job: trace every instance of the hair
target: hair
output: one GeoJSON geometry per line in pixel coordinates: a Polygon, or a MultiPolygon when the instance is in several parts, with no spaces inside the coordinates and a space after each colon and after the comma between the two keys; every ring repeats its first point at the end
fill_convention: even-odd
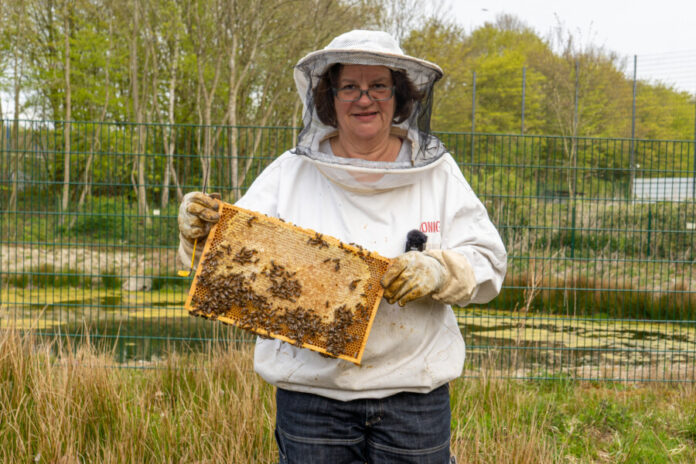
{"type": "MultiPolygon", "coordinates": [[[[333,88],[337,88],[342,67],[342,63],[334,63],[319,77],[319,81],[313,92],[313,97],[317,115],[321,122],[332,127],[337,127],[337,119],[335,110],[333,88]]],[[[408,119],[413,111],[414,104],[420,101],[423,97],[423,93],[419,91],[416,87],[403,71],[390,70],[394,87],[395,109],[394,116],[392,122],[398,124],[408,119]]]]}

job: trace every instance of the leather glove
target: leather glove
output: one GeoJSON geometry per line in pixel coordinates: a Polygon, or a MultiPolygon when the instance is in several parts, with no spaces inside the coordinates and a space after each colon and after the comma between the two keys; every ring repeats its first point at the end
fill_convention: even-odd
{"type": "Polygon", "coordinates": [[[200,192],[190,192],[184,196],[179,209],[178,219],[180,244],[178,252],[178,256],[183,265],[188,266],[191,262],[191,256],[193,252],[194,244],[198,250],[202,250],[204,244],[212,226],[219,221],[220,217],[218,212],[220,205],[220,195],[216,193],[212,193],[208,195],[200,192]]]}
{"type": "Polygon", "coordinates": [[[477,284],[473,270],[466,257],[456,251],[448,250],[428,250],[424,252],[412,251],[403,254],[394,259],[382,278],[381,283],[385,289],[384,296],[391,305],[396,302],[403,307],[409,301],[429,295],[434,299],[443,303],[465,305],[472,299],[477,284]]]}
{"type": "Polygon", "coordinates": [[[397,302],[401,307],[408,302],[421,297],[429,295],[437,291],[444,283],[446,270],[436,259],[421,252],[415,251],[410,251],[395,258],[381,279],[381,284],[385,288],[384,296],[391,305],[397,302]]]}

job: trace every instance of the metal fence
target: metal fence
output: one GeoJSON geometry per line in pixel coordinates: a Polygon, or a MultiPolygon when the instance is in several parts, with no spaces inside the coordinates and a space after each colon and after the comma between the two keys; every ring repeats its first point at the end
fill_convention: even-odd
{"type": "MultiPolygon", "coordinates": [[[[696,378],[696,212],[694,142],[459,133],[439,133],[501,232],[509,253],[509,269],[502,293],[489,304],[455,309],[467,344],[467,375],[478,376],[482,370],[508,378],[558,378],[693,382],[696,378]],[[668,188],[681,193],[675,198],[663,195],[668,188]]],[[[178,243],[176,217],[181,193],[200,189],[209,172],[208,191],[220,191],[225,199],[233,202],[272,159],[295,144],[296,128],[116,124],[49,121],[0,121],[0,328],[30,329],[43,336],[85,337],[106,343],[125,366],[147,364],[182,346],[189,348],[222,338],[251,339],[238,330],[188,316],[183,306],[191,279],[178,277],[175,253],[178,243]]]]}

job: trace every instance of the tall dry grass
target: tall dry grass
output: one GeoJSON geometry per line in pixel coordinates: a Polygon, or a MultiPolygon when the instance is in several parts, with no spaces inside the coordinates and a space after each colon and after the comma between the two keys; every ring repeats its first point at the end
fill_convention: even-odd
{"type": "Polygon", "coordinates": [[[40,345],[30,337],[9,331],[0,335],[0,462],[100,462],[109,463],[182,462],[212,463],[273,462],[276,453],[272,433],[274,410],[272,389],[253,373],[251,347],[247,344],[238,347],[210,348],[206,354],[188,355],[171,354],[165,362],[155,368],[133,369],[113,368],[113,359],[88,343],[75,347],[54,343],[40,345]]]}
{"type": "MultiPolygon", "coordinates": [[[[60,341],[45,343],[13,331],[0,332],[0,462],[103,463],[277,463],[273,429],[275,410],[273,388],[253,373],[252,344],[210,346],[204,353],[170,354],[164,362],[138,369],[116,367],[111,353],[86,342],[76,347],[60,341]]],[[[549,382],[528,382],[497,379],[487,376],[485,368],[480,378],[460,378],[452,383],[452,449],[461,464],[508,463],[522,464],[581,463],[696,463],[696,389],[693,385],[671,386],[660,385],[644,386],[571,383],[565,379],[549,382]]]]}

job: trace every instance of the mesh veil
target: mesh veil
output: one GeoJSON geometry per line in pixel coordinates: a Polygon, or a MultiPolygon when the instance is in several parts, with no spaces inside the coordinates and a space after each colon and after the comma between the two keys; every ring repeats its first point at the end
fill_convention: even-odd
{"type": "Polygon", "coordinates": [[[299,94],[304,104],[303,128],[297,139],[296,153],[324,163],[365,169],[392,170],[410,169],[428,165],[439,159],[446,151],[441,142],[431,134],[430,121],[432,110],[434,83],[442,77],[442,70],[432,63],[405,55],[398,46],[392,37],[385,33],[373,31],[353,31],[336,38],[327,48],[311,53],[302,59],[295,67],[295,80],[299,94]],[[421,93],[422,98],[414,103],[410,116],[401,123],[392,125],[392,132],[404,139],[404,143],[410,143],[410,161],[384,162],[375,162],[351,158],[342,158],[323,152],[320,148],[321,142],[333,135],[337,129],[322,123],[317,115],[314,98],[314,90],[324,72],[335,63],[385,66],[393,70],[401,70],[421,93]]]}

